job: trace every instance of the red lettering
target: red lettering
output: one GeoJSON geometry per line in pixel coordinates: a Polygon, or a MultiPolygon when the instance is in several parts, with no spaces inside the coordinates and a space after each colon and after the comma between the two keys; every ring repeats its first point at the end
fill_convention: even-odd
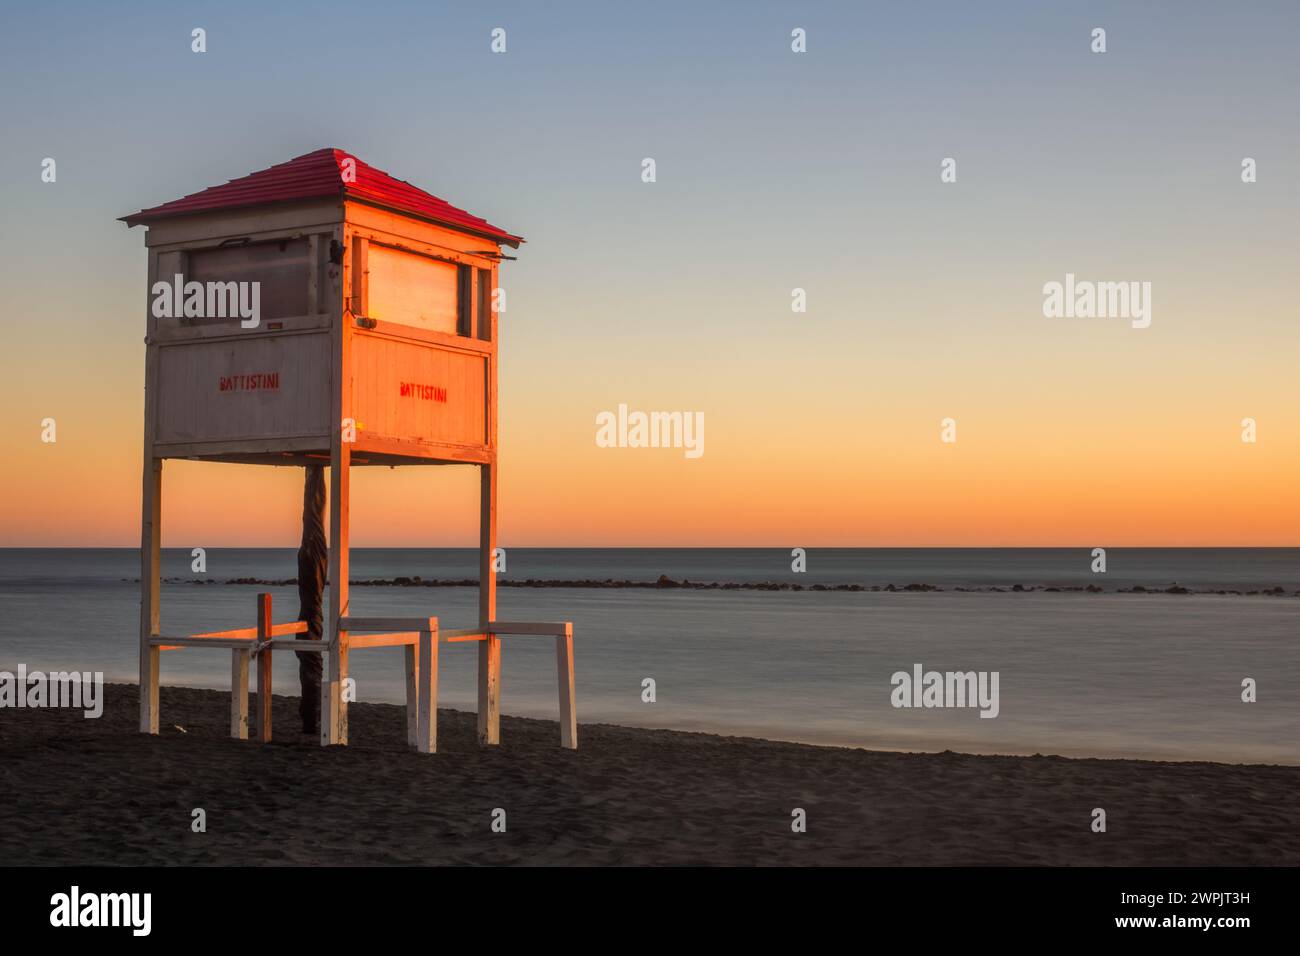
{"type": "Polygon", "coordinates": [[[403,397],[414,397],[424,400],[429,400],[444,403],[448,402],[446,387],[406,382],[399,382],[399,395],[403,397]]]}
{"type": "Polygon", "coordinates": [[[279,390],[280,386],[279,372],[242,374],[228,376],[218,376],[218,383],[219,391],[279,390]]]}

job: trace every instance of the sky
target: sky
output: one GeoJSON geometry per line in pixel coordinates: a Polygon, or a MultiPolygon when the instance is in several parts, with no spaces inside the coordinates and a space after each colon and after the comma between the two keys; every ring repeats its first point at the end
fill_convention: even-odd
{"type": "MultiPolygon", "coordinates": [[[[6,294],[0,396],[11,424],[0,481],[0,546],[133,546],[138,544],[145,310],[145,235],[116,218],[328,145],[340,148],[528,239],[501,275],[500,535],[503,546],[1296,546],[1300,541],[1300,419],[1297,312],[1299,9],[1294,3],[560,3],[61,3],[7,9],[0,35],[0,262],[6,294]],[[1043,286],[1070,273],[1086,280],[1151,282],[1152,323],[1043,316],[1043,286]],[[619,407],[704,413],[705,451],[597,447],[596,416],[619,407]],[[193,28],[207,30],[207,53],[191,52],[193,28]],[[956,182],[940,182],[941,161],[956,159],[956,182]],[[1242,183],[1242,158],[1256,160],[1257,182],[1242,183]],[[57,181],[41,182],[43,158],[56,159],[57,181]],[[506,53],[491,51],[491,30],[506,30],[506,53]],[[793,29],[806,30],[807,53],[791,51],[793,29]],[[806,290],[807,312],[792,312],[792,289],[806,290]],[[57,442],[41,441],[44,418],[56,419],[57,442]],[[940,441],[943,419],[956,420],[956,442],[940,441]],[[1094,28],[1106,29],[1106,53],[1092,52],[1094,28]],[[643,158],[656,160],[656,182],[642,182],[643,158]],[[1257,441],[1240,440],[1246,417],[1256,420],[1257,441]]],[[[163,491],[163,546],[288,546],[298,542],[300,470],[169,461],[163,491]]],[[[477,543],[476,468],[361,469],[353,479],[354,546],[467,546],[477,543]]]]}

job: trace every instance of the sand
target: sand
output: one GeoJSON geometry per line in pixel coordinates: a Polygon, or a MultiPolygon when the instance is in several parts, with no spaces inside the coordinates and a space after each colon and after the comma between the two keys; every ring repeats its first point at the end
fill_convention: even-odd
{"type": "Polygon", "coordinates": [[[439,754],[423,757],[405,749],[403,708],[378,704],[351,705],[351,747],[323,749],[297,732],[297,698],[274,698],[277,741],[268,745],[229,740],[227,693],[163,687],[161,735],[136,734],[136,689],[107,684],[105,715],[94,721],[68,710],[0,710],[0,864],[370,865],[397,864],[665,865],[1298,865],[1300,855],[1300,767],[877,752],[581,723],[579,751],[560,750],[556,723],[503,716],[500,748],[477,747],[472,713],[440,711],[439,754]],[[1092,808],[1107,810],[1107,833],[1090,832],[1092,808]],[[807,833],[791,832],[791,810],[807,810],[807,833]],[[206,810],[206,833],[191,832],[192,809],[206,810]],[[494,808],[506,810],[506,833],[490,830],[494,808]]]}

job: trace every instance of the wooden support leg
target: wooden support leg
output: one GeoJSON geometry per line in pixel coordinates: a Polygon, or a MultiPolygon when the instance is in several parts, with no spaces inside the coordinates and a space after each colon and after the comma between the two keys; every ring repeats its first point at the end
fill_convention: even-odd
{"type": "MultiPolygon", "coordinates": [[[[269,646],[261,649],[257,656],[257,677],[258,693],[257,716],[257,741],[263,743],[271,742],[272,736],[272,652],[269,646]]],[[[258,642],[269,640],[272,617],[272,600],[270,594],[258,594],[258,642]]]]}
{"type": "Polygon", "coordinates": [[[140,641],[139,702],[139,729],[141,733],[157,734],[159,730],[159,675],[160,649],[149,642],[159,633],[160,613],[160,534],[162,461],[153,457],[149,428],[151,423],[147,415],[142,498],[140,641]]]}
{"type": "Polygon", "coordinates": [[[257,686],[258,690],[257,715],[257,741],[263,743],[271,742],[272,736],[272,651],[266,647],[257,656],[257,686]]]}
{"type": "Polygon", "coordinates": [[[140,691],[141,697],[140,732],[156,735],[159,731],[159,688],[160,666],[160,648],[155,646],[142,648],[141,659],[140,691]]]}
{"type": "Polygon", "coordinates": [[[236,648],[231,650],[232,658],[231,701],[231,726],[230,731],[232,738],[243,740],[248,739],[249,723],[249,651],[236,648]]]}
{"type": "Polygon", "coordinates": [[[566,635],[556,637],[560,731],[561,735],[561,747],[569,749],[577,749],[577,731],[572,624],[566,626],[566,635]]]}
{"type": "Polygon", "coordinates": [[[328,682],[323,686],[322,703],[322,745],[346,745],[348,741],[348,719],[344,688],[348,675],[348,634],[339,630],[339,622],[348,614],[349,547],[350,445],[337,432],[332,445],[330,500],[329,598],[330,643],[328,669],[328,682]]]}
{"type": "Polygon", "coordinates": [[[418,749],[419,735],[419,720],[420,672],[419,668],[420,656],[420,646],[418,643],[405,645],[406,711],[408,745],[413,749],[418,749]]]}
{"type": "Polygon", "coordinates": [[[490,634],[478,643],[478,742],[482,745],[497,745],[500,741],[499,719],[500,713],[501,640],[495,635],[490,634]]]}
{"type": "Polygon", "coordinates": [[[337,727],[336,711],[334,706],[336,685],[333,679],[334,669],[334,655],[332,646],[322,657],[322,684],[320,704],[320,746],[329,746],[335,742],[337,727]]]}
{"type": "Polygon", "coordinates": [[[436,753],[437,747],[438,656],[439,639],[437,618],[431,618],[427,629],[420,631],[418,648],[419,672],[418,706],[419,712],[417,750],[422,753],[436,753]]]}
{"type": "MultiPolygon", "coordinates": [[[[479,626],[486,629],[487,625],[496,618],[496,581],[493,557],[497,540],[496,495],[496,463],[481,465],[480,554],[479,579],[479,626]]],[[[478,643],[478,740],[481,745],[499,745],[501,642],[497,635],[490,633],[478,643]]]]}
{"type": "Polygon", "coordinates": [[[328,654],[328,679],[323,688],[322,699],[322,716],[330,718],[328,726],[322,726],[322,745],[348,745],[348,713],[345,692],[349,669],[349,650],[346,632],[339,633],[328,654]]]}

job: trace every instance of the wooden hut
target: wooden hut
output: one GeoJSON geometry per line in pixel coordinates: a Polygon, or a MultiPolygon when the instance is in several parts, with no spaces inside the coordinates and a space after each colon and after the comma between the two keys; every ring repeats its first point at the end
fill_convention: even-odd
{"type": "Polygon", "coordinates": [[[275,649],[325,653],[327,661],[319,721],[322,745],[348,742],[347,704],[343,692],[351,649],[395,645],[406,647],[408,738],[422,752],[436,749],[437,659],[439,644],[474,643],[478,649],[478,731],[481,744],[499,742],[501,635],[547,635],[556,639],[562,746],[576,747],[572,625],[496,621],[498,319],[494,301],[503,247],[517,248],[522,239],[337,149],[323,149],[123,218],[129,226],[147,225],[148,279],[141,552],[140,731],[158,733],[160,651],[187,648],[228,648],[232,656],[232,735],[247,736],[249,663],[256,660],[259,677],[258,737],[270,738],[270,663],[275,649]],[[306,622],[272,623],[269,596],[259,596],[257,627],[174,637],[159,634],[160,512],[163,462],[175,459],[285,466],[329,465],[329,602],[324,642],[302,640],[306,622]],[[349,611],[349,477],[352,466],[469,465],[481,470],[478,626],[462,630],[439,630],[436,618],[359,617],[349,611]]]}

